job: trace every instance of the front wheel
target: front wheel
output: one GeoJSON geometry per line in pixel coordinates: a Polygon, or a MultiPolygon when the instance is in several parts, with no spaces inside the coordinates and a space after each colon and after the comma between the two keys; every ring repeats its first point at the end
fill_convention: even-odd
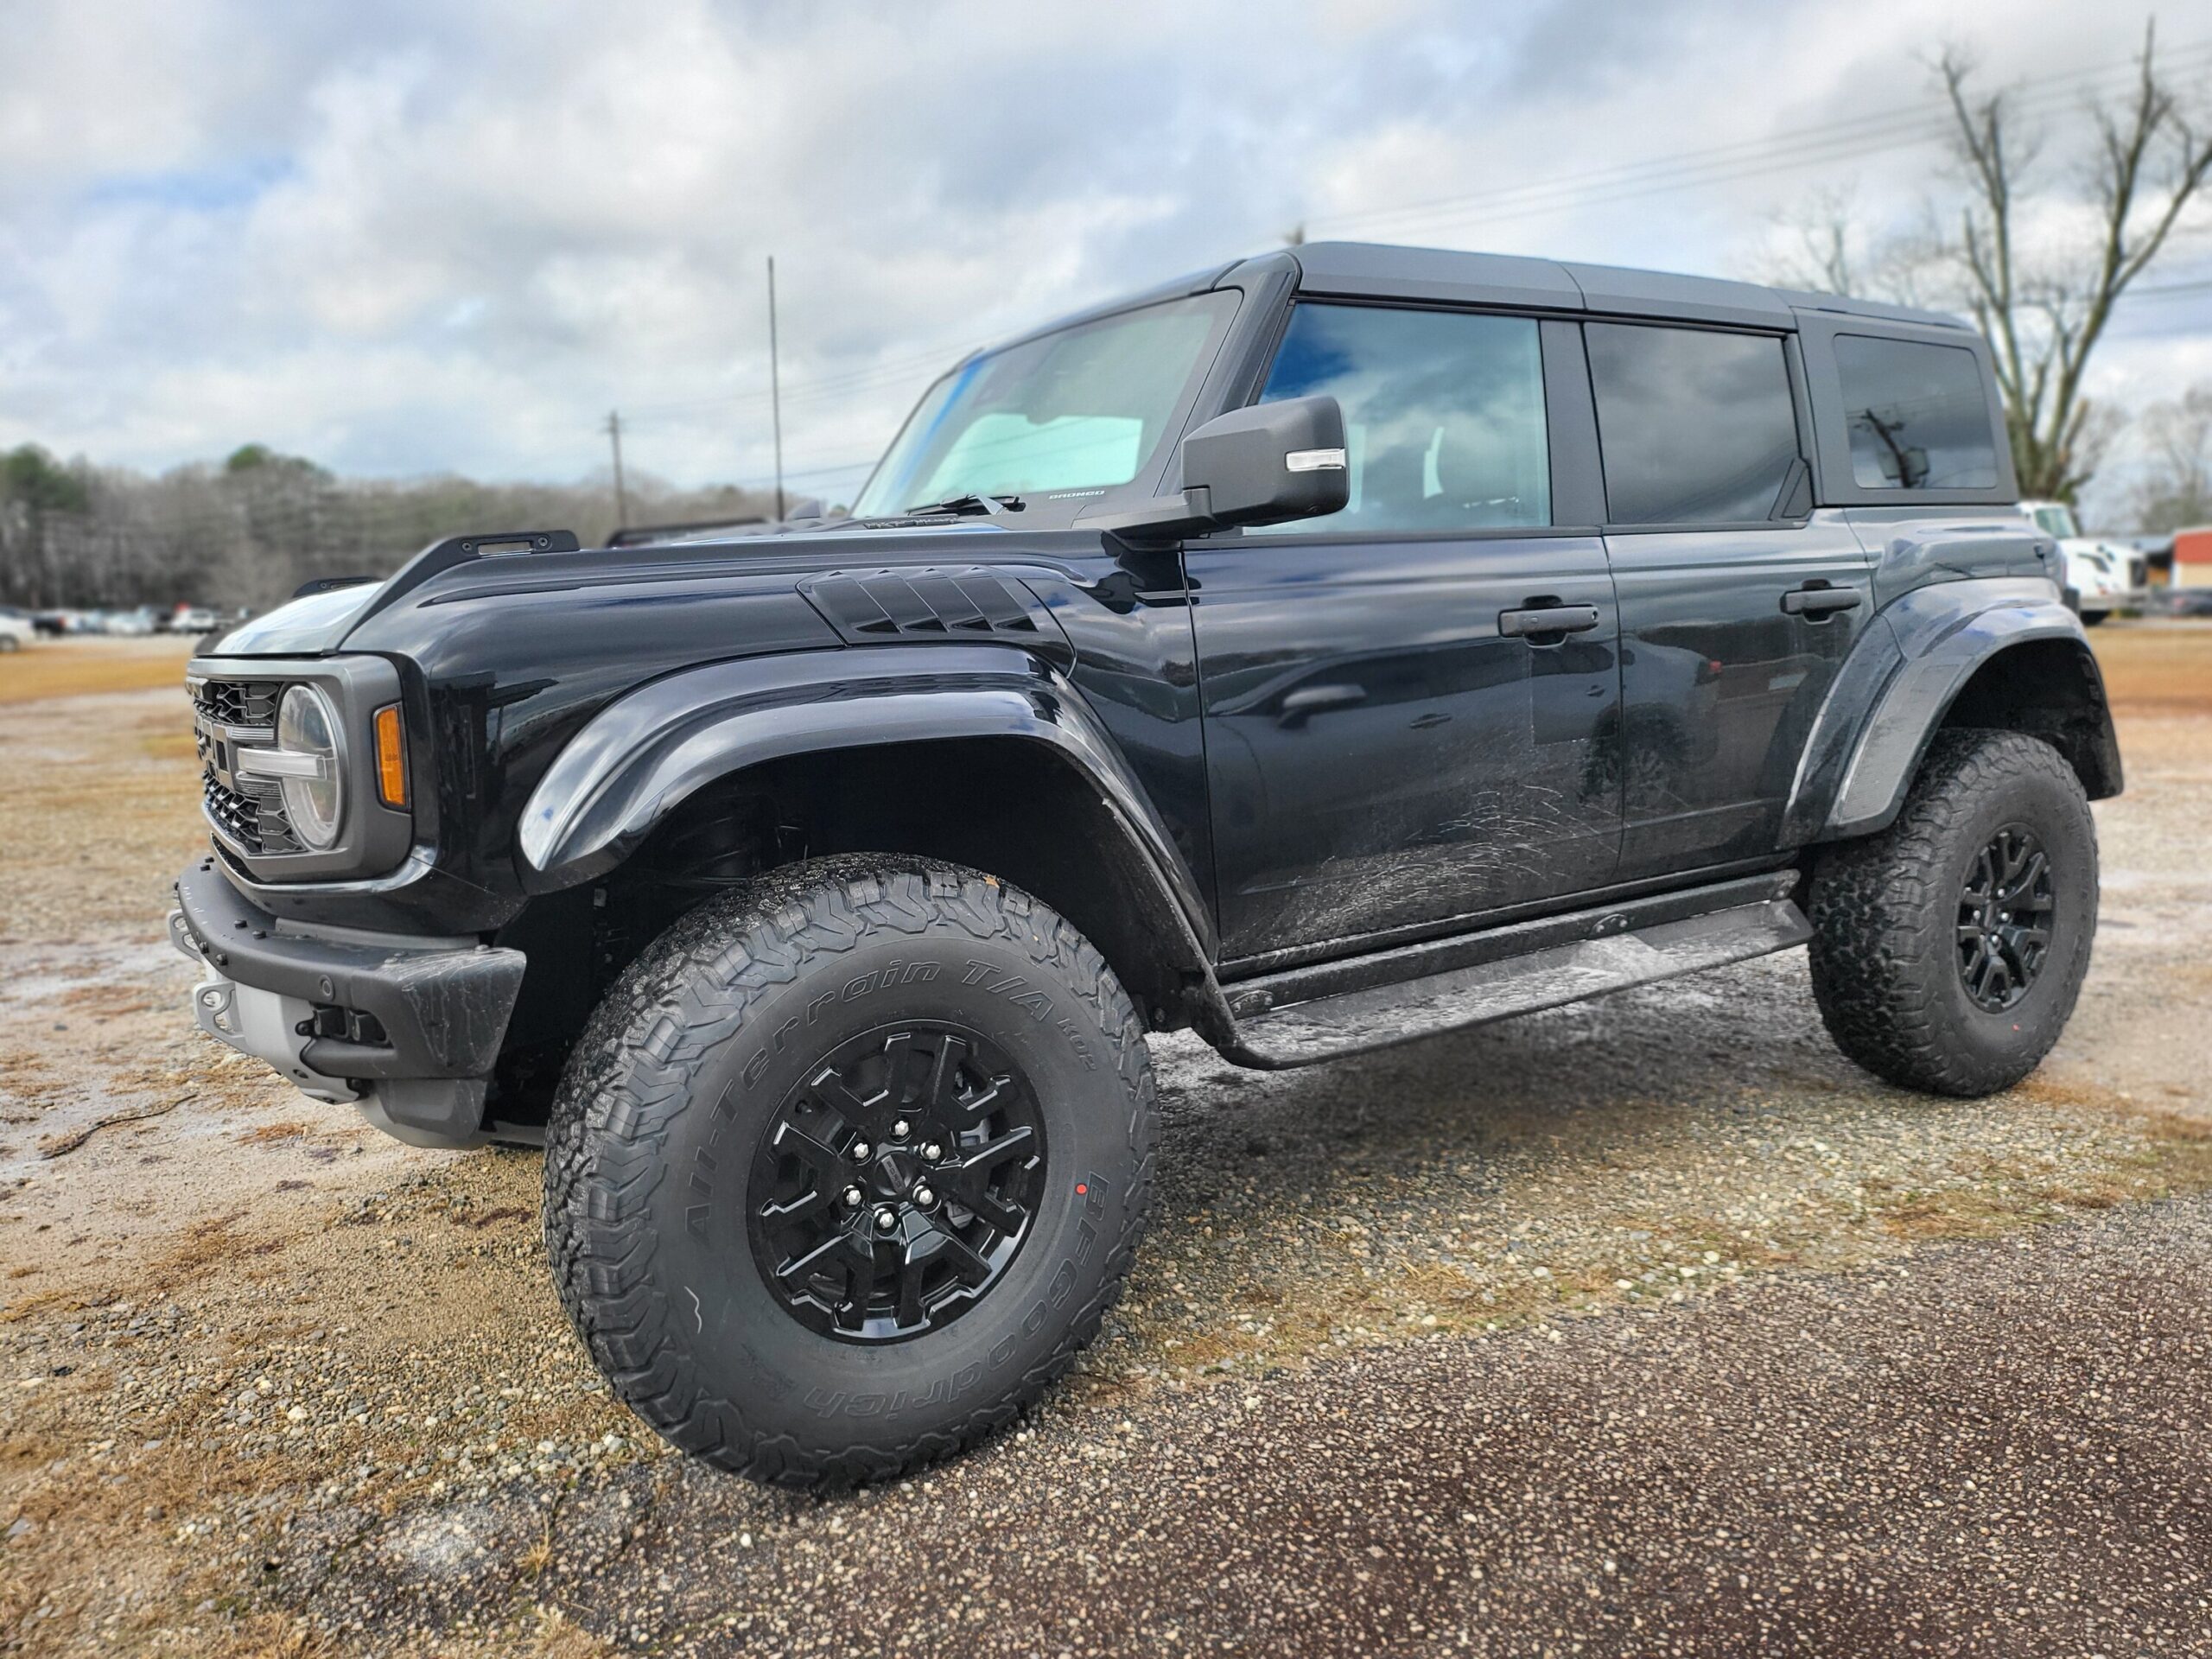
{"type": "Polygon", "coordinates": [[[1812,983],[1824,1021],[1844,1053],[1886,1081],[1929,1092],[1972,1097],[2005,1089],[2033,1071],[2057,1040],[2075,1005],[2089,961],[2100,896],[2094,825],[2081,782],[2056,748],[2035,738],[2005,731],[1956,730],[1937,734],[1896,823],[1883,833],[1825,849],[1813,874],[1809,906],[1812,983]]]}
{"type": "Polygon", "coordinates": [[[1001,1426],[1067,1368],[1121,1287],[1149,1203],[1155,1093],[1135,1011],[1098,952],[1066,922],[1027,895],[975,872],[905,859],[842,857],[797,865],[690,913],[647,950],[612,990],[578,1043],[551,1113],[546,1160],[545,1229],[559,1292],[576,1328],[621,1398],[672,1443],[726,1469],[793,1486],[888,1478],[953,1452],[1001,1426]]]}

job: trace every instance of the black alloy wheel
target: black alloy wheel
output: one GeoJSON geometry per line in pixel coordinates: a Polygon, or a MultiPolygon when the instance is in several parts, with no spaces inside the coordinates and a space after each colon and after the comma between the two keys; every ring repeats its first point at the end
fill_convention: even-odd
{"type": "Polygon", "coordinates": [[[763,1134],[753,1162],[748,1200],[753,1259],[779,1305],[811,1330],[852,1342],[902,1341],[944,1326],[976,1305],[1004,1275],[1028,1235],[1046,1166],[1044,1126],[1034,1096],[1009,1059],[975,1033],[938,1023],[911,1022],[861,1035],[840,1046],[791,1091],[763,1134]]]}
{"type": "Polygon", "coordinates": [[[2038,837],[2024,825],[2012,823],[1998,830],[1975,856],[1960,893],[1957,931],[1959,969],[1968,995],[1976,1006],[1992,1014],[2008,1010],[2026,995],[2041,970],[2051,941],[2056,899],[2050,861],[2038,837]]]}

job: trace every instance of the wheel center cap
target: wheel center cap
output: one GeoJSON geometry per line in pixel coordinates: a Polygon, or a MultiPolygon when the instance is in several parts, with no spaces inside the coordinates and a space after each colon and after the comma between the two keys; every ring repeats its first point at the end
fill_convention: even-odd
{"type": "Polygon", "coordinates": [[[865,1177],[876,1195],[891,1199],[901,1199],[910,1192],[921,1173],[918,1160],[910,1154],[887,1150],[877,1156],[866,1168],[865,1177]]]}

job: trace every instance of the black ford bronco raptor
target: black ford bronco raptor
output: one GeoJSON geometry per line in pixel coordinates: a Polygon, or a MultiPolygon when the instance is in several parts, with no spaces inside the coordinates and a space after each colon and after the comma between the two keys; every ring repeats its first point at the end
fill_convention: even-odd
{"type": "Polygon", "coordinates": [[[2097,919],[2093,800],[2121,787],[2101,674],[2059,590],[2056,546],[2021,513],[1985,341],[1943,316],[1722,282],[1468,253],[1321,244],[1214,269],[968,357],[925,394],[848,517],[586,549],[559,530],[466,537],[432,545],[387,581],[315,590],[207,645],[188,668],[213,848],[179,879],[173,939],[206,968],[194,1005],[205,1030],[417,1145],[543,1142],[549,1254],[574,1324],[623,1399],[671,1442],[727,1468],[791,1484],[894,1475],[1004,1425],[1090,1339],[1129,1267],[1148,1201],[1155,1128],[1147,1033],[1189,1027],[1234,1062],[1267,1069],[1319,1061],[1807,944],[1819,1008],[1845,1052],[1895,1084],[1955,1096],[2004,1089],[2040,1062],[2075,1005],[2097,919]]]}

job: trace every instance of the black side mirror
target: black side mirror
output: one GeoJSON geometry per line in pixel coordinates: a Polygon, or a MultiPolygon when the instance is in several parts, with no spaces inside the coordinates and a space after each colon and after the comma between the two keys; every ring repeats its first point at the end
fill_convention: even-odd
{"type": "Polygon", "coordinates": [[[1252,405],[1221,415],[1188,434],[1180,446],[1184,492],[1138,509],[1083,520],[1131,538],[1170,538],[1198,531],[1244,525],[1260,525],[1324,515],[1341,510],[1349,500],[1349,474],[1342,411],[1334,397],[1321,396],[1252,405]]]}
{"type": "Polygon", "coordinates": [[[1319,396],[1250,406],[1223,414],[1186,435],[1182,446],[1184,487],[1217,526],[1258,525],[1319,516],[1342,510],[1349,499],[1349,474],[1342,412],[1334,397],[1319,396]]]}

